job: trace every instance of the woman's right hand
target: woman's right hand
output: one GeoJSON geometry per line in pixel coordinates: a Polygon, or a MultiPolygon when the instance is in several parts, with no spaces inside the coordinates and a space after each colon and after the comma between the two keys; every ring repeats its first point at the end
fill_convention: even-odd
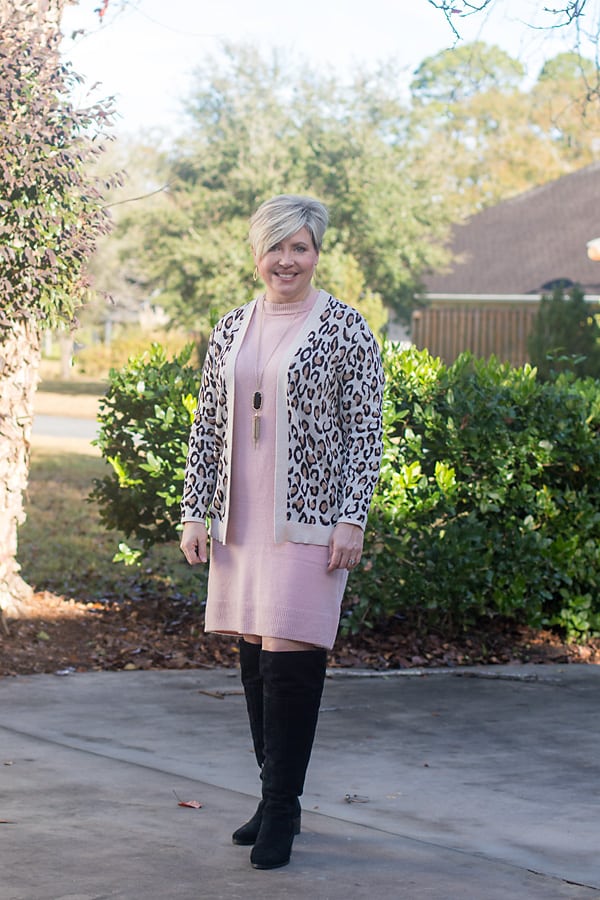
{"type": "Polygon", "coordinates": [[[183,529],[180,543],[180,547],[187,561],[190,565],[194,565],[207,562],[207,530],[204,522],[184,522],[183,529]]]}

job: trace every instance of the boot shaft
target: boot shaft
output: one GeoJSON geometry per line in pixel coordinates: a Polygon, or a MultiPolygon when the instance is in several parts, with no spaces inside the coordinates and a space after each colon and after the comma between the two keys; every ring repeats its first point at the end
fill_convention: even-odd
{"type": "Polygon", "coordinates": [[[248,716],[255,754],[259,768],[264,764],[263,712],[263,680],[260,671],[261,645],[247,642],[241,638],[238,644],[240,659],[241,680],[244,690],[248,716]]]}
{"type": "Polygon", "coordinates": [[[316,730],[325,675],[327,654],[325,650],[277,652],[262,651],[260,665],[263,682],[264,749],[265,759],[262,776],[263,784],[263,798],[278,802],[290,802],[302,794],[316,730]]]}

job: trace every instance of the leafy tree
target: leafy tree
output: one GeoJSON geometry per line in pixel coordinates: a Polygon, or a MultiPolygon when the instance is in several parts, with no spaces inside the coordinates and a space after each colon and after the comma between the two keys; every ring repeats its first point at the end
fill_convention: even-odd
{"type": "Polygon", "coordinates": [[[554,377],[561,372],[573,372],[580,377],[600,378],[600,326],[584,298],[584,293],[577,287],[565,292],[564,288],[556,287],[551,296],[545,295],[541,298],[540,306],[528,342],[530,356],[532,363],[537,368],[540,379],[547,380],[554,377]]]}
{"type": "Polygon", "coordinates": [[[416,70],[411,87],[414,99],[419,105],[439,104],[440,111],[459,105],[473,98],[494,91],[512,92],[518,89],[524,75],[523,65],[500,48],[480,41],[463,44],[453,49],[443,51],[425,59],[416,70]]]}
{"type": "Polygon", "coordinates": [[[336,260],[348,259],[364,294],[378,295],[387,307],[407,312],[421,271],[438,265],[446,258],[441,246],[450,216],[441,199],[439,173],[424,171],[406,143],[407,113],[396,74],[388,66],[371,73],[358,73],[350,85],[342,85],[331,75],[282,62],[276,53],[267,60],[252,47],[227,46],[224,61],[209,60],[200,68],[188,103],[190,134],[170,155],[168,206],[158,214],[134,212],[129,221],[137,223],[144,238],[142,257],[152,282],[177,322],[206,329],[217,314],[251,297],[253,265],[247,241],[248,218],[259,202],[278,192],[312,193],[329,205],[332,225],[326,236],[324,259],[335,249],[336,260]]]}
{"type": "Polygon", "coordinates": [[[600,104],[597,99],[593,102],[597,74],[593,61],[582,58],[578,52],[568,52],[559,54],[545,63],[530,93],[530,114],[532,127],[540,132],[552,146],[562,163],[571,169],[584,166],[598,158],[598,148],[600,140],[600,104]]]}
{"type": "Polygon", "coordinates": [[[519,62],[497,47],[477,41],[446,50],[424,60],[418,68],[412,83],[413,106],[410,139],[420,146],[423,165],[439,168],[444,178],[444,191],[458,218],[468,215],[508,197],[589,164],[597,157],[597,144],[600,137],[599,107],[589,102],[587,85],[594,66],[573,54],[562,54],[547,62],[532,88],[525,89],[525,70],[519,62]]]}
{"type": "Polygon", "coordinates": [[[429,166],[436,166],[444,173],[444,188],[459,218],[498,201],[520,189],[524,179],[531,176],[531,159],[538,159],[532,151],[532,133],[527,117],[527,98],[519,89],[525,75],[523,65],[498,47],[475,41],[444,51],[424,60],[417,69],[411,85],[413,103],[411,138],[422,147],[422,153],[429,166]],[[524,173],[516,163],[517,156],[526,161],[524,173]]]}
{"type": "Polygon", "coordinates": [[[76,76],[58,60],[58,21],[62,3],[49,4],[28,0],[0,6],[0,204],[2,219],[0,238],[0,434],[0,610],[13,613],[30,591],[19,575],[16,559],[17,527],[24,519],[22,493],[27,485],[29,448],[34,397],[40,356],[41,331],[62,322],[70,322],[87,292],[84,264],[93,249],[96,237],[108,228],[108,220],[101,207],[101,193],[85,171],[86,160],[99,151],[99,131],[109,115],[106,106],[76,111],[68,98],[76,76]]]}

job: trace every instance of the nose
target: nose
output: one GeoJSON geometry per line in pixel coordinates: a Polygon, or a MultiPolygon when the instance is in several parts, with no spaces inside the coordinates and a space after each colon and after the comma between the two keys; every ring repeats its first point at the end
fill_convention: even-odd
{"type": "Polygon", "coordinates": [[[293,260],[291,254],[287,249],[283,249],[280,254],[280,258],[279,262],[282,267],[288,267],[293,264],[293,260]]]}

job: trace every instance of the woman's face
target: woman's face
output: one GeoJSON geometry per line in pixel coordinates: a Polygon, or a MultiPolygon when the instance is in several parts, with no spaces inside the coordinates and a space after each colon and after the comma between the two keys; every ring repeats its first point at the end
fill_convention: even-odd
{"type": "Polygon", "coordinates": [[[292,302],[304,299],[310,291],[312,277],[320,256],[314,247],[310,233],[305,226],[302,229],[269,249],[261,259],[255,259],[259,273],[266,286],[266,299],[272,302],[292,302]]]}

